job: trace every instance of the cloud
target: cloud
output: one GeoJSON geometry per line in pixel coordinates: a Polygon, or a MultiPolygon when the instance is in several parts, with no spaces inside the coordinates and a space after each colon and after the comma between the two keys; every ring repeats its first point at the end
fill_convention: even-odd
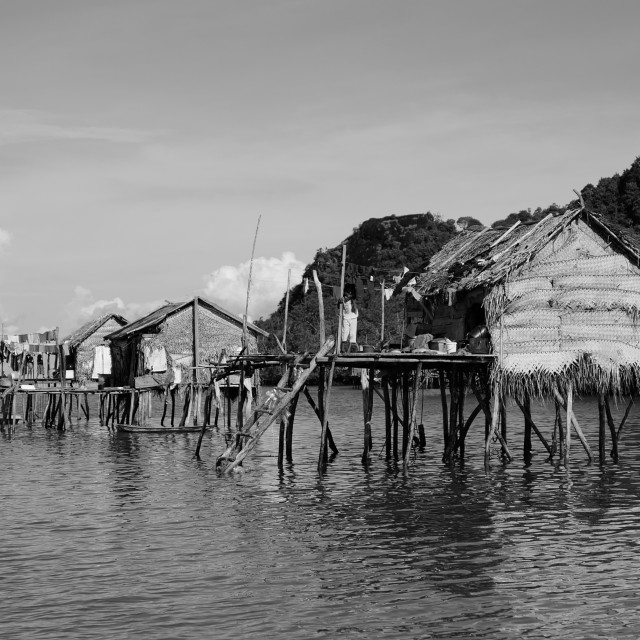
{"type": "Polygon", "coordinates": [[[139,142],[147,138],[148,134],[136,130],[114,127],[86,126],[70,124],[59,118],[55,118],[51,115],[32,110],[17,110],[5,109],[0,111],[0,145],[34,142],[49,140],[87,140],[118,143],[134,143],[139,142]]]}
{"type": "Polygon", "coordinates": [[[91,291],[83,286],[77,285],[74,290],[74,295],[72,299],[66,306],[66,312],[71,327],[76,328],[89,321],[109,313],[116,313],[123,316],[130,322],[143,316],[162,305],[164,301],[152,301],[141,303],[125,303],[119,296],[112,299],[96,299],[91,291]]]}
{"type": "MultiPolygon", "coordinates": [[[[291,269],[291,287],[299,283],[305,268],[305,264],[298,260],[292,252],[284,252],[280,258],[272,257],[268,258],[260,257],[255,259],[253,265],[249,307],[249,320],[268,315],[276,309],[278,303],[286,292],[288,270],[291,269]]],[[[201,293],[207,298],[241,317],[245,312],[248,278],[249,280],[250,260],[236,266],[226,265],[215,270],[205,277],[205,286],[201,293]]]]}
{"type": "Polygon", "coordinates": [[[5,229],[0,228],[0,252],[1,252],[10,245],[11,241],[11,236],[8,231],[4,230],[5,229]]]}

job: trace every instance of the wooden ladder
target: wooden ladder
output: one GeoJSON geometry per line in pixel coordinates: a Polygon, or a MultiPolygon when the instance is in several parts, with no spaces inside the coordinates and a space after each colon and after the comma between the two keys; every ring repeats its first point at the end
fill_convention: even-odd
{"type": "MultiPolygon", "coordinates": [[[[330,336],[318,352],[311,360],[307,368],[302,371],[291,388],[284,387],[289,377],[289,370],[284,374],[272,392],[253,413],[252,417],[235,436],[234,441],[217,460],[216,469],[223,473],[228,473],[239,465],[256,445],[260,438],[269,427],[285,413],[291,401],[304,387],[308,378],[317,366],[317,358],[327,355],[334,346],[334,338],[330,336]],[[264,421],[260,422],[262,417],[267,417],[264,421]]],[[[294,361],[294,366],[298,364],[304,356],[301,356],[294,361]]]]}

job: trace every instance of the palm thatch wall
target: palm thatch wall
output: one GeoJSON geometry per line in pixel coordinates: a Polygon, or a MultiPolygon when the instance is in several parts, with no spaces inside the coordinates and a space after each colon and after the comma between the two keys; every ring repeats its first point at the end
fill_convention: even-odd
{"type": "Polygon", "coordinates": [[[536,224],[519,226],[510,230],[478,229],[467,231],[432,258],[430,265],[413,286],[414,293],[437,309],[451,304],[453,299],[480,293],[496,359],[494,377],[508,393],[553,396],[553,389],[570,381],[579,393],[629,393],[637,389],[640,378],[640,253],[629,240],[613,232],[593,213],[580,209],[549,217],[536,224]]]}

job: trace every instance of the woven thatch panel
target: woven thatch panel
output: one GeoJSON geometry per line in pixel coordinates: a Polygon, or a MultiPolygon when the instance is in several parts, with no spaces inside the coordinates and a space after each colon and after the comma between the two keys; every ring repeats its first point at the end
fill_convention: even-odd
{"type": "MultiPolygon", "coordinates": [[[[158,334],[147,340],[153,346],[163,345],[166,349],[172,364],[183,370],[183,382],[190,382],[193,363],[193,307],[190,306],[170,315],[162,325],[158,334]]],[[[230,356],[240,352],[242,343],[242,327],[233,323],[200,306],[198,310],[199,326],[199,364],[214,363],[220,359],[223,350],[230,356]]],[[[257,353],[257,340],[250,331],[248,335],[249,353],[257,353]]],[[[208,374],[204,371],[199,371],[198,380],[205,383],[208,379],[208,374]]]]}

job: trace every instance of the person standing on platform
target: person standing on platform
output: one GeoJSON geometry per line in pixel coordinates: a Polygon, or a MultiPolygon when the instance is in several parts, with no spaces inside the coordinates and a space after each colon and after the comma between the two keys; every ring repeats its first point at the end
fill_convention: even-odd
{"type": "Polygon", "coordinates": [[[347,343],[346,351],[351,351],[354,344],[357,351],[357,342],[356,337],[357,333],[358,311],[355,298],[355,292],[348,284],[345,288],[343,298],[341,299],[342,305],[342,332],[341,339],[343,343],[347,343]]]}

